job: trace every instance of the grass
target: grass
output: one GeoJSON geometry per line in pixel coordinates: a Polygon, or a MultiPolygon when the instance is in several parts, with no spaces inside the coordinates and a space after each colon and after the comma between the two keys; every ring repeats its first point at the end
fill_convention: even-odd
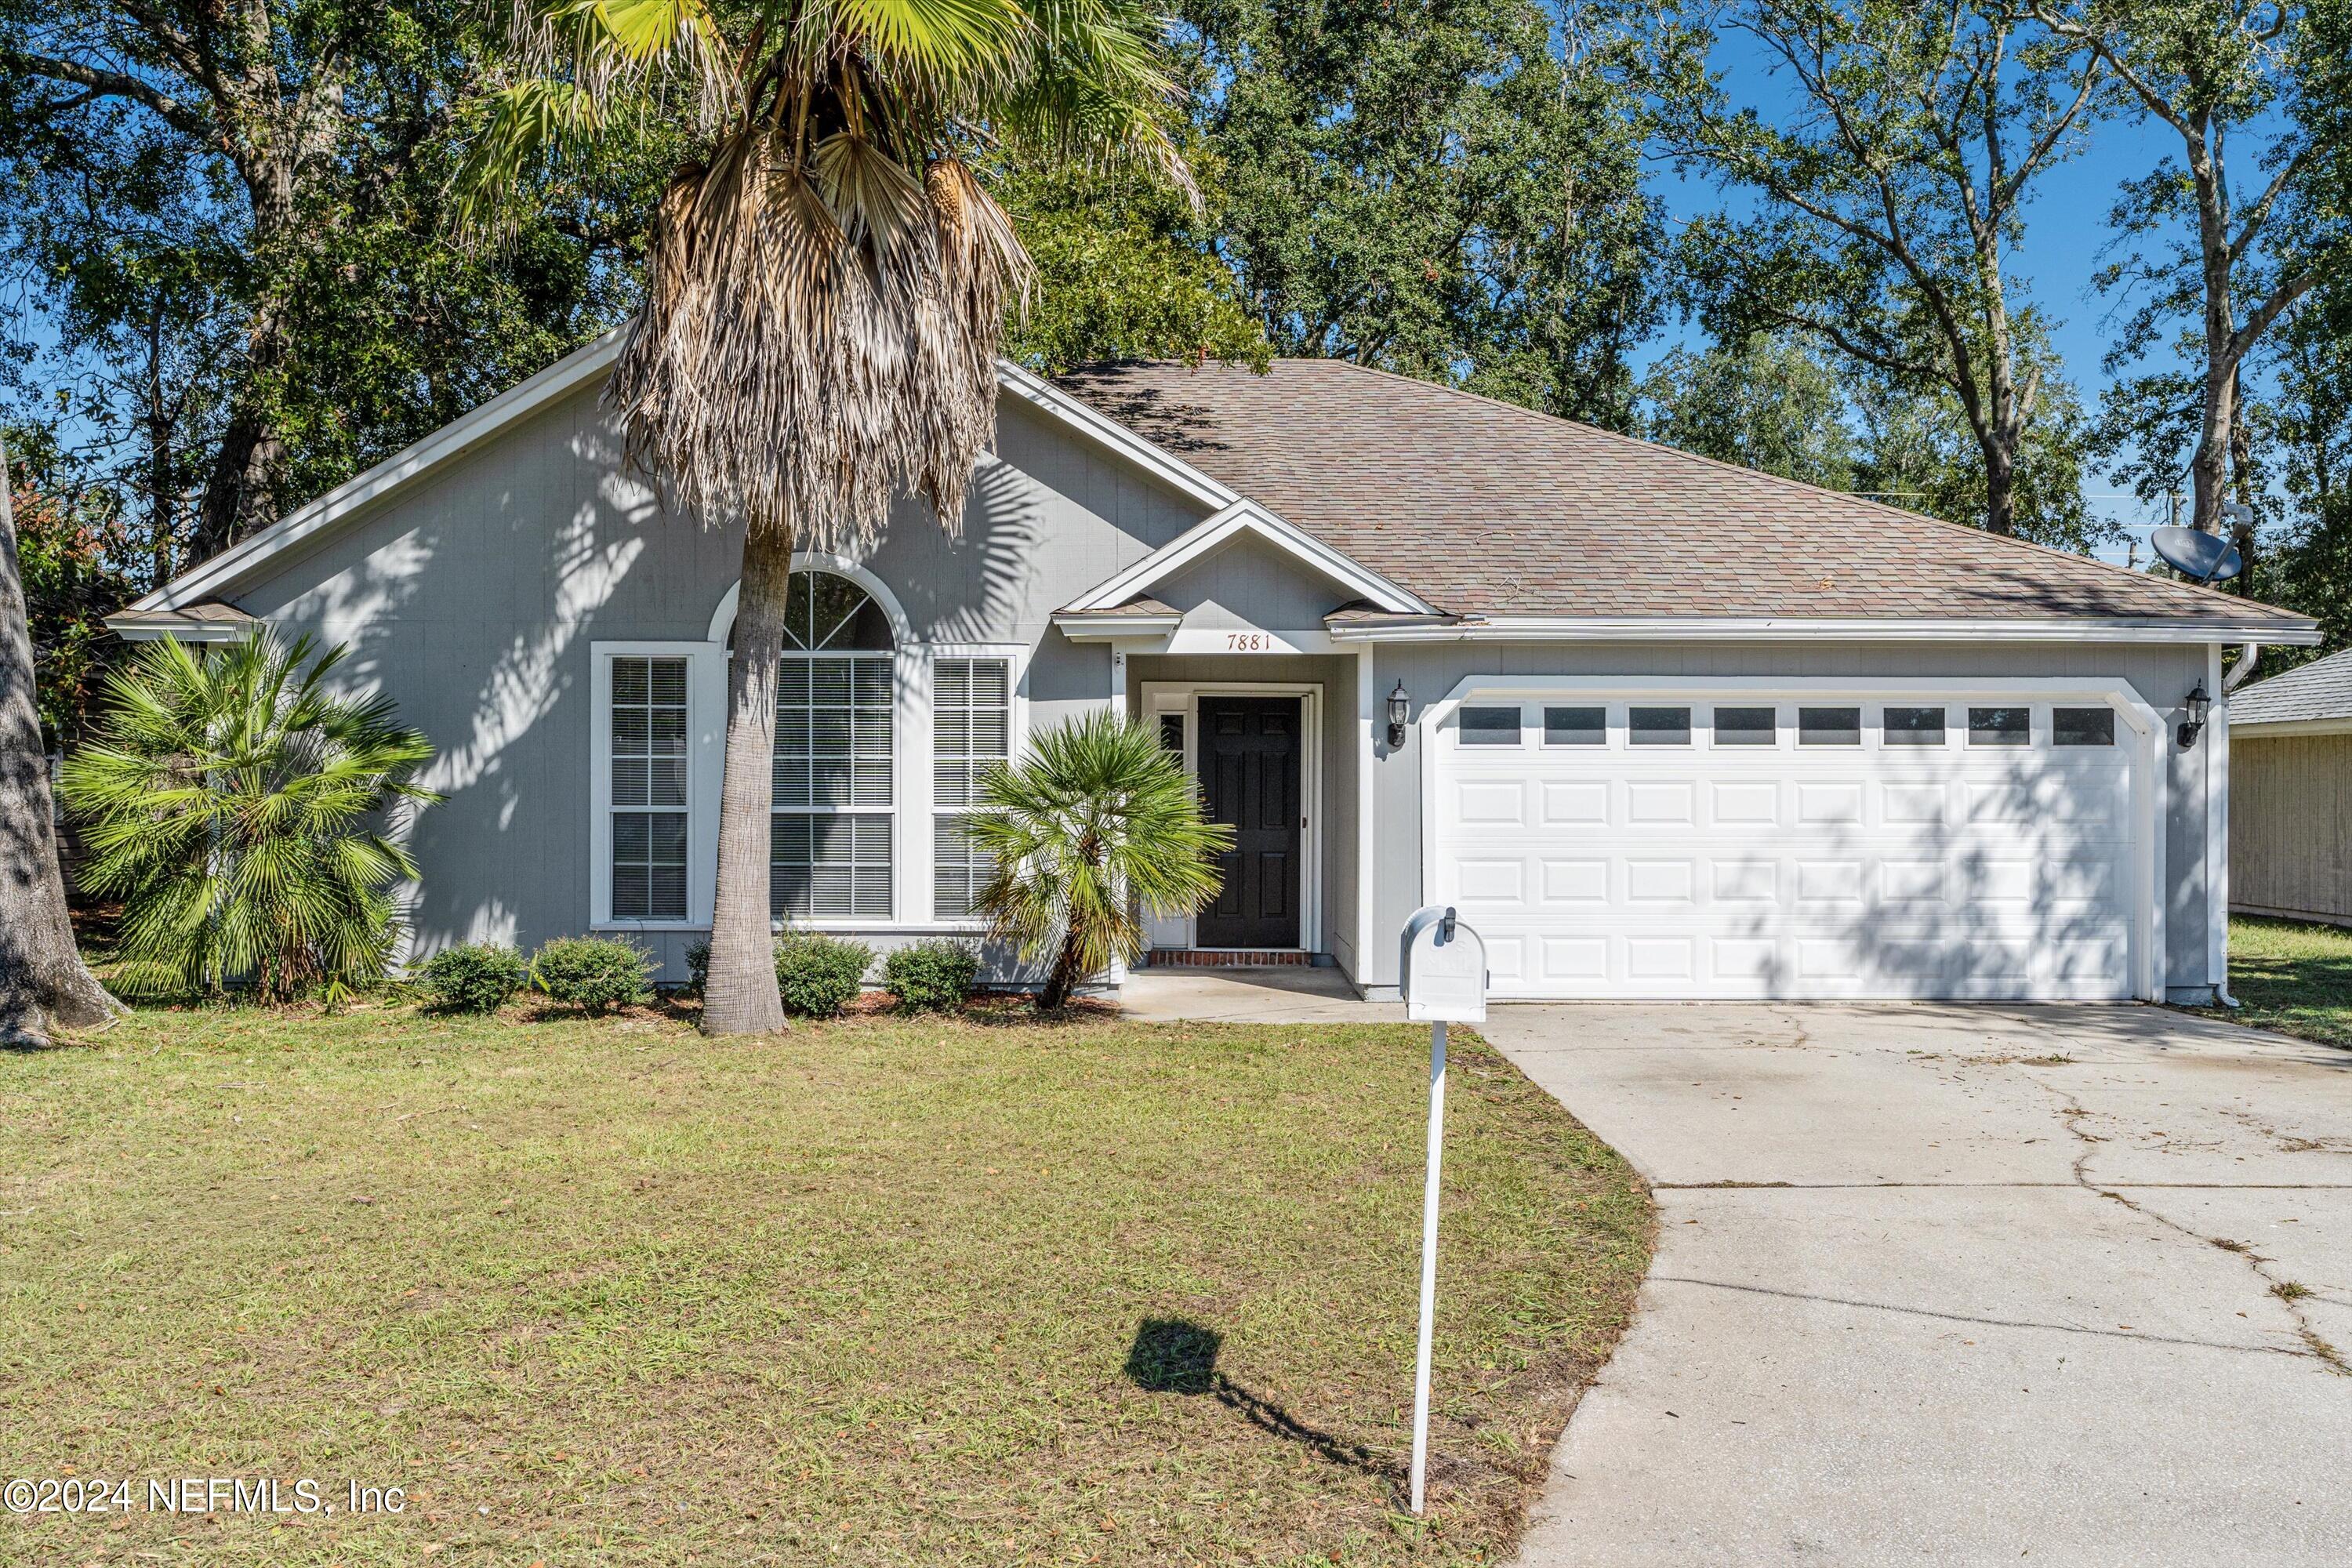
{"type": "Polygon", "coordinates": [[[258,1476],[405,1488],[400,1516],[0,1518],[0,1561],[201,1563],[1372,1563],[1489,1562],[1507,1550],[1555,1435],[1625,1322],[1651,1243],[1647,1194],[1613,1154],[1485,1047],[1460,1047],[1450,1109],[1432,1513],[1425,1526],[1402,1512],[1416,1281],[1425,1034],[1403,1027],[1324,1028],[851,1018],[761,1043],[707,1043],[674,1016],[467,1021],[383,1006],[341,1016],[149,1010],[83,1047],[0,1056],[0,1476],[148,1478],[258,1476]]]}
{"type": "Polygon", "coordinates": [[[2235,918],[2230,921],[2230,969],[2231,992],[2243,1005],[2232,1021],[2342,1047],[2352,1047],[2352,929],[2270,919],[2235,918]]]}

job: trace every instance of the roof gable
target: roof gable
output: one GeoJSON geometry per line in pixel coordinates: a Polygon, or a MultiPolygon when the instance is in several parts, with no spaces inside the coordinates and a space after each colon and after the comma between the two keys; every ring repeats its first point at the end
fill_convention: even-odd
{"type": "Polygon", "coordinates": [[[1181,536],[1073,600],[1063,613],[1076,614],[1102,611],[1143,595],[1244,534],[1260,541],[1328,578],[1339,591],[1334,602],[1360,598],[1385,611],[1407,615],[1428,615],[1432,609],[1416,596],[1323,542],[1284,521],[1253,500],[1244,499],[1228,505],[1181,536]]]}
{"type": "MultiPolygon", "coordinates": [[[[253,582],[268,562],[342,528],[374,506],[608,373],[625,341],[626,327],[615,328],[426,437],[189,570],[108,620],[121,631],[152,636],[166,628],[154,616],[232,595],[253,582]]],[[[999,391],[1009,391],[1065,428],[1114,453],[1205,509],[1228,508],[1240,499],[1233,489],[1082,402],[1008,361],[998,362],[999,391]]]]}

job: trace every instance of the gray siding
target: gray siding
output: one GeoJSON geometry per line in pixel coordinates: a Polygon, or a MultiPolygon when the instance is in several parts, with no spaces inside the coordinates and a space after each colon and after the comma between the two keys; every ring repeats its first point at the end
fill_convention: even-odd
{"type": "MultiPolygon", "coordinates": [[[[1375,668],[1375,690],[1382,699],[1401,679],[1411,696],[1415,720],[1428,703],[1444,700],[1464,678],[1475,675],[1708,676],[1849,676],[1857,679],[2093,676],[2123,678],[2169,722],[2180,717],[2180,700],[2207,672],[2207,650],[2201,646],[2145,644],[1681,643],[1390,645],[1380,649],[1375,668]]],[[[2166,958],[2172,988],[2209,986],[2207,945],[2205,744],[2184,753],[2167,742],[2168,771],[2166,958]]],[[[1417,723],[1393,755],[1387,747],[1384,724],[1377,737],[1374,795],[1376,863],[1374,932],[1397,930],[1422,900],[1423,765],[1417,723]]],[[[1375,942],[1369,957],[1369,984],[1394,987],[1396,957],[1387,944],[1375,942]]]]}
{"type": "MultiPolygon", "coordinates": [[[[740,566],[740,534],[664,514],[643,487],[623,474],[614,430],[591,387],[547,409],[413,486],[307,552],[279,557],[235,600],[283,629],[351,645],[350,679],[389,693],[439,752],[429,781],[448,797],[419,816],[411,840],[424,875],[414,913],[417,952],[480,938],[530,944],[586,928],[590,915],[591,642],[602,640],[702,640],[740,566]]],[[[983,461],[960,534],[952,538],[909,501],[863,561],[898,596],[918,641],[1020,644],[1031,649],[1024,689],[1033,727],[1109,700],[1110,658],[1105,647],[1072,645],[1049,627],[1053,609],[1198,522],[1202,509],[1010,397],[1000,406],[999,459],[983,461]]],[[[690,936],[645,932],[675,978],[690,936]]]]}

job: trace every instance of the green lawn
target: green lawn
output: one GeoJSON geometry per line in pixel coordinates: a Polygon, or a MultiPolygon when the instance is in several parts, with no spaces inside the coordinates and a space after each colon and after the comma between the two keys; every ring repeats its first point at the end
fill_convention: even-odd
{"type": "Polygon", "coordinates": [[[2237,1022],[2339,1046],[2352,1047],[2352,931],[2330,926],[2266,919],[2236,918],[2230,924],[2231,991],[2244,1006],[2231,1016],[2237,1022]]]}
{"type": "Polygon", "coordinates": [[[0,1477],[150,1478],[261,1476],[406,1488],[402,1516],[185,1519],[157,1513],[0,1521],[0,1561],[207,1563],[1366,1563],[1486,1561],[1505,1551],[1573,1399],[1621,1332],[1650,1247],[1648,1198],[1621,1161],[1487,1049],[1455,1056],[1439,1350],[1435,1508],[1426,1531],[1400,1511],[1413,1323],[1426,1037],[1423,1030],[866,1019],[802,1027],[778,1043],[707,1043],[676,1018],[457,1021],[384,1006],[332,1018],[244,1011],[146,1012],[86,1047],[0,1056],[0,1477]]]}

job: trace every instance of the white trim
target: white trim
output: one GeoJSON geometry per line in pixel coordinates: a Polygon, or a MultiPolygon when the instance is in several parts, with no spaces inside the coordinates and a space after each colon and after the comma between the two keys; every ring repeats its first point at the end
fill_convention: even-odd
{"type": "Polygon", "coordinates": [[[184,644],[226,644],[240,642],[267,626],[260,619],[249,617],[239,621],[195,620],[177,611],[164,610],[141,614],[127,610],[103,617],[103,624],[123,640],[131,642],[157,641],[168,636],[184,644]]]}
{"type": "Polygon", "coordinates": [[[591,905],[588,924],[593,929],[636,931],[707,930],[712,919],[718,826],[716,805],[724,752],[726,679],[724,650],[703,642],[615,640],[591,642],[590,869],[591,905]],[[611,913],[611,665],[620,657],[684,658],[688,663],[687,916],[675,921],[618,921],[611,913]]]}
{"type": "Polygon", "coordinates": [[[614,329],[265,529],[202,563],[129,606],[129,613],[173,608],[224,592],[226,585],[256,565],[318,534],[432,469],[471,450],[509,425],[558,400],[609,367],[617,356],[627,330],[614,329]]]}
{"type": "Polygon", "coordinates": [[[2228,902],[2229,694],[2223,678],[2222,645],[2209,647],[2206,682],[2211,703],[2200,745],[2204,751],[2205,914],[2207,932],[2207,975],[2218,1002],[2229,1000],[2228,939],[2228,902]]]}
{"type": "Polygon", "coordinates": [[[1087,591],[1064,607],[1067,612],[1111,608],[1137,595],[1243,532],[1252,532],[1340,584],[1349,593],[1399,615],[1435,613],[1416,596],[1319,540],[1287,522],[1255,500],[1240,498],[1158,550],[1087,591]]]}
{"type": "MultiPolygon", "coordinates": [[[[1197,781],[1200,741],[1199,700],[1204,696],[1298,696],[1301,700],[1301,797],[1302,814],[1298,951],[1311,953],[1329,951],[1323,922],[1322,896],[1323,835],[1326,816],[1321,799],[1323,763],[1323,682],[1283,682],[1145,680],[1140,689],[1141,707],[1155,728],[1160,712],[1181,711],[1185,717],[1184,772],[1197,781]]],[[[1181,943],[1163,944],[1196,948],[1196,916],[1184,919],[1181,943]]]]}
{"type": "Polygon", "coordinates": [[[1140,641],[1150,644],[1173,635],[1181,624],[1181,613],[1139,613],[1129,615],[1068,615],[1056,612],[1050,620],[1067,640],[1077,643],[1140,641]]]}
{"type": "Polygon", "coordinates": [[[936,907],[934,824],[940,816],[970,815],[971,806],[943,806],[937,804],[933,764],[937,711],[936,664],[939,659],[1005,659],[1008,663],[1008,763],[1016,764],[1027,754],[1029,700],[1026,688],[1032,648],[1024,643],[941,643],[918,646],[922,672],[923,720],[915,741],[915,771],[921,783],[922,842],[919,856],[904,857],[908,862],[919,858],[919,901],[901,907],[922,910],[930,921],[967,931],[985,931],[988,921],[965,916],[940,915],[936,907]]]}
{"type": "Polygon", "coordinates": [[[2147,617],[2092,617],[2028,621],[2000,618],[1696,616],[1640,617],[1497,617],[1407,626],[1339,624],[1330,628],[1339,642],[1831,640],[1887,641],[2160,642],[2205,644],[2254,637],[2266,644],[2316,645],[2322,638],[2315,622],[2299,627],[2270,622],[2242,626],[2177,622],[2147,617]]]}
{"type": "Polygon", "coordinates": [[[1421,757],[1422,886],[1436,888],[1437,816],[1434,789],[1438,731],[1471,695],[1525,699],[1587,692],[1616,700],[1651,696],[1694,703],[1721,694],[1800,698],[1813,694],[1850,695],[1866,701],[2025,698],[2042,704],[2067,698],[2104,700],[2113,707],[2134,732],[2134,828],[2144,847],[2136,891],[2134,989],[2138,999],[2162,1003],[2168,980],[2166,920],[2170,726],[2126,679],[2104,677],[1872,679],[1853,676],[1684,678],[1470,675],[1458,681],[1444,699],[1425,704],[1416,722],[1421,757]]]}
{"type": "Polygon", "coordinates": [[[1213,509],[1224,507],[1239,499],[1239,493],[1168,452],[1151,441],[1008,360],[998,361],[997,382],[1066,426],[1126,458],[1191,499],[1213,509]]]}
{"type": "MultiPolygon", "coordinates": [[[[2259,739],[2293,736],[2321,736],[2352,734],[2352,717],[2280,721],[2231,720],[2231,731],[2242,736],[2259,739]]],[[[2224,705],[2224,699],[2216,700],[2216,710],[2224,705]]]]}
{"type": "MultiPolygon", "coordinates": [[[[821,552],[795,551],[791,557],[789,572],[821,571],[839,575],[856,584],[877,604],[888,620],[895,646],[905,647],[916,641],[903,606],[887,583],[865,566],[845,558],[821,552]]],[[[709,619],[707,641],[725,647],[736,616],[740,586],[740,578],[722,593],[709,619]]]]}
{"type": "Polygon", "coordinates": [[[1378,689],[1375,648],[1364,645],[1354,650],[1357,663],[1357,720],[1356,752],[1358,773],[1357,895],[1354,973],[1349,975],[1360,990],[1371,984],[1376,955],[1382,945],[1375,941],[1376,901],[1375,769],[1379,760],[1378,742],[1381,731],[1381,698],[1378,689]]]}

